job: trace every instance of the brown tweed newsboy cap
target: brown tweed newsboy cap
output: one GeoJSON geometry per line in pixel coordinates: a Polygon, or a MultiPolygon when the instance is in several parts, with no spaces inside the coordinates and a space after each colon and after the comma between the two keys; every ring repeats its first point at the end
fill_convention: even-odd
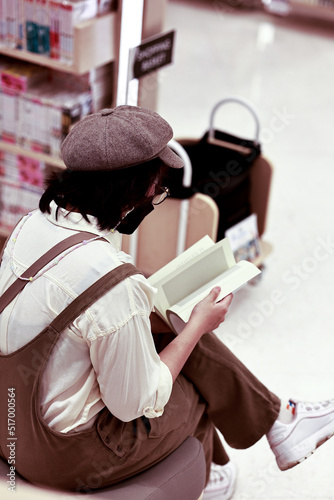
{"type": "Polygon", "coordinates": [[[167,146],[173,135],[173,131],[169,124],[159,115],[155,111],[135,106],[123,105],[113,108],[108,108],[87,116],[75,125],[63,142],[61,148],[62,157],[65,164],[70,170],[78,171],[107,170],[121,169],[139,164],[159,157],[163,163],[172,168],[183,168],[183,163],[179,156],[167,146]]]}

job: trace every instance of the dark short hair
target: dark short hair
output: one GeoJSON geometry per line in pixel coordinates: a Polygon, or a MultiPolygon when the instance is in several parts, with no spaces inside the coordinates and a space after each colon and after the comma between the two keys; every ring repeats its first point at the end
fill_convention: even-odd
{"type": "Polygon", "coordinates": [[[88,215],[96,216],[100,230],[111,230],[119,222],[124,211],[140,205],[147,201],[146,193],[155,181],[159,182],[167,168],[158,157],[145,163],[119,170],[103,171],[72,171],[68,169],[61,171],[52,171],[45,179],[45,191],[40,199],[39,208],[44,213],[50,213],[50,203],[53,199],[57,205],[70,211],[78,211],[88,223],[88,215]]]}

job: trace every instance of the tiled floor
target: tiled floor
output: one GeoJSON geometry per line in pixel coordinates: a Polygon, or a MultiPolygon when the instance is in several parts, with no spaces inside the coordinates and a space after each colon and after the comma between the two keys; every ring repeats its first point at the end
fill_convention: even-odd
{"type": "MultiPolygon", "coordinates": [[[[273,245],[273,251],[266,261],[266,269],[260,282],[256,287],[249,286],[237,293],[226,321],[217,334],[269,388],[283,398],[293,397],[306,400],[334,398],[334,320],[333,291],[334,263],[334,161],[333,115],[334,101],[334,24],[327,26],[275,18],[264,13],[231,10],[223,2],[215,0],[169,0],[165,29],[176,29],[175,63],[159,72],[160,89],[158,111],[172,124],[176,137],[199,137],[207,130],[210,112],[215,103],[228,96],[237,95],[251,101],[258,111],[261,122],[261,140],[264,153],[275,167],[265,239],[273,245]],[[274,290],[281,291],[282,304],[272,303],[274,290]]],[[[240,469],[234,500],[334,499],[334,439],[317,450],[314,456],[294,469],[283,473],[278,470],[265,438],[246,451],[228,450],[240,469]]],[[[230,104],[218,111],[216,127],[251,137],[254,129],[252,120],[243,109],[230,104]]]]}

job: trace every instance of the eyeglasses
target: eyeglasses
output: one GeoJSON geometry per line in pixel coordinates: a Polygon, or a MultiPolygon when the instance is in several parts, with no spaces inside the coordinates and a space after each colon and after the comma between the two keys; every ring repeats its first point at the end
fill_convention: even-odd
{"type": "Polygon", "coordinates": [[[160,186],[157,184],[155,184],[155,194],[153,199],[152,204],[156,206],[157,205],[161,204],[169,195],[170,197],[170,191],[168,187],[160,186]]]}

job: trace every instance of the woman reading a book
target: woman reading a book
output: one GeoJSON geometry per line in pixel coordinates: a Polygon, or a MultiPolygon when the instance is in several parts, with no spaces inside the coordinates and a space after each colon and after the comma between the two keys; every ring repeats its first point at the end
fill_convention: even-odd
{"type": "Polygon", "coordinates": [[[7,392],[16,402],[17,471],[33,483],[59,488],[76,490],[100,488],[120,481],[150,467],[171,453],[191,434],[202,442],[206,457],[208,482],[203,498],[230,498],[234,489],[235,471],[217,434],[218,428],[231,447],[248,448],[266,434],[281,470],[290,468],[306,457],[317,445],[334,432],[334,401],[313,405],[290,401],[286,406],[258,380],[223,344],[212,332],[224,321],[232,296],[216,302],[220,290],[215,288],[194,309],[183,331],[176,337],[164,323],[152,314],[155,291],[131,263],[131,258],[120,250],[120,234],[133,232],[143,219],[169,192],[159,184],[165,169],[182,167],[181,159],[167,146],[173,134],[170,125],[155,112],[132,106],[120,106],[88,116],[74,127],[63,143],[62,152],[67,169],[49,178],[38,209],[22,218],[5,247],[0,270],[0,314],[1,456],[7,460],[7,392]]]}

